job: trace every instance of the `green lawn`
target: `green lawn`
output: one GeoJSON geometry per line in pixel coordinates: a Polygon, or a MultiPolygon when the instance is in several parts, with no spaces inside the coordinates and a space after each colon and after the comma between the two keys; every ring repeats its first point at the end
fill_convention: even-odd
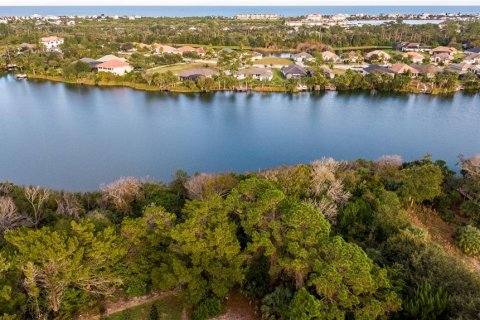
{"type": "Polygon", "coordinates": [[[293,63],[292,60],[286,58],[274,57],[267,57],[263,58],[254,62],[254,64],[259,65],[289,65],[293,63]]]}
{"type": "MultiPolygon", "coordinates": [[[[170,71],[174,73],[177,73],[186,70],[194,68],[205,67],[207,64],[205,63],[195,62],[197,63],[184,63],[171,65],[163,66],[158,67],[147,70],[148,73],[155,73],[153,72],[164,73],[170,71]]],[[[212,64],[208,64],[208,65],[210,67],[216,67],[216,66],[212,64]]]]}
{"type": "Polygon", "coordinates": [[[150,314],[153,303],[157,307],[158,317],[159,320],[181,320],[182,306],[180,302],[177,297],[172,296],[161,298],[152,303],[147,303],[124,311],[116,313],[103,319],[108,320],[150,320],[150,314]]]}

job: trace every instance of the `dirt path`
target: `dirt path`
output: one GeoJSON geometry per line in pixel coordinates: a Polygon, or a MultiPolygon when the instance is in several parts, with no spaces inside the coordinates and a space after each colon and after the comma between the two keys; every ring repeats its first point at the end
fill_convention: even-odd
{"type": "Polygon", "coordinates": [[[177,293],[174,291],[170,291],[166,292],[153,293],[149,295],[139,297],[129,298],[124,297],[119,300],[114,302],[110,301],[105,303],[105,312],[101,315],[80,315],[77,319],[86,320],[98,320],[102,317],[109,316],[115,313],[119,312],[141,305],[166,297],[171,296],[177,293]]]}

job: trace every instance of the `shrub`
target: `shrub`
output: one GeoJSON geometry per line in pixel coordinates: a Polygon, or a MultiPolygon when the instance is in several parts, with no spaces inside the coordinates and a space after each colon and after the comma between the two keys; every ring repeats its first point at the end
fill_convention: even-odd
{"type": "Polygon", "coordinates": [[[458,235],[458,245],[462,250],[466,254],[470,256],[476,256],[480,255],[480,230],[473,226],[470,225],[463,227],[459,230],[458,235]]]}
{"type": "Polygon", "coordinates": [[[195,320],[202,320],[210,318],[217,315],[221,313],[222,309],[222,302],[217,298],[208,298],[204,300],[193,310],[192,315],[192,319],[195,320]]]}

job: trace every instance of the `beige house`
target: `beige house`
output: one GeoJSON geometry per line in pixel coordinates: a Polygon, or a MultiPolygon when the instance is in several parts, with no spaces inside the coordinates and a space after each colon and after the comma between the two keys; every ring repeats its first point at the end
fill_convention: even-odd
{"type": "Polygon", "coordinates": [[[323,61],[328,62],[332,62],[337,63],[341,61],[340,57],[338,55],[333,52],[329,51],[325,51],[321,53],[323,61]]]}
{"type": "Polygon", "coordinates": [[[390,69],[392,71],[396,74],[404,74],[409,73],[414,77],[418,76],[419,72],[418,70],[406,64],[400,63],[396,63],[391,66],[390,69]]]}
{"type": "Polygon", "coordinates": [[[412,62],[416,64],[423,63],[423,62],[425,58],[423,55],[417,52],[411,51],[412,52],[408,52],[404,54],[403,53],[403,57],[408,59],[412,61],[412,62]]]}
{"type": "Polygon", "coordinates": [[[55,36],[50,36],[48,37],[42,37],[40,40],[41,44],[48,50],[50,51],[54,51],[59,50],[60,45],[64,44],[64,38],[59,37],[55,36]]]}
{"type": "Polygon", "coordinates": [[[268,68],[264,68],[252,67],[253,68],[248,68],[240,70],[235,74],[235,77],[240,80],[246,79],[246,78],[250,77],[256,80],[265,81],[271,81],[273,78],[273,74],[272,70],[268,68]]]}
{"type": "Polygon", "coordinates": [[[96,66],[98,72],[104,72],[111,73],[116,75],[121,76],[132,71],[133,71],[133,67],[131,65],[124,61],[118,60],[111,60],[104,62],[96,66]]]}
{"type": "Polygon", "coordinates": [[[381,50],[376,50],[369,52],[365,55],[365,59],[368,61],[370,61],[376,57],[380,60],[383,61],[387,61],[391,59],[391,56],[387,53],[381,50]]]}

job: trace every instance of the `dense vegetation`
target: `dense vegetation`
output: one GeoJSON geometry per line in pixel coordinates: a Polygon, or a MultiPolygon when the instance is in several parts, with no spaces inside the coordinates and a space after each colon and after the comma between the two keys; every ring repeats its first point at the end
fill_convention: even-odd
{"type": "Polygon", "coordinates": [[[126,177],[102,187],[98,192],[76,193],[18,186],[7,182],[0,184],[0,309],[1,319],[69,319],[82,313],[102,310],[103,301],[121,296],[140,296],[156,291],[176,291],[193,319],[205,319],[221,312],[225,297],[233,290],[239,290],[253,301],[265,319],[478,319],[480,315],[480,277],[472,269],[480,252],[480,157],[460,160],[461,174],[455,174],[441,161],[434,162],[428,157],[404,164],[398,157],[384,157],[376,161],[338,162],[332,159],[322,159],[311,164],[277,168],[256,174],[197,174],[190,177],[185,172],[178,172],[170,185],[126,177]],[[415,223],[415,214],[424,210],[441,217],[457,230],[458,249],[448,252],[431,238],[427,230],[415,223]]]}

